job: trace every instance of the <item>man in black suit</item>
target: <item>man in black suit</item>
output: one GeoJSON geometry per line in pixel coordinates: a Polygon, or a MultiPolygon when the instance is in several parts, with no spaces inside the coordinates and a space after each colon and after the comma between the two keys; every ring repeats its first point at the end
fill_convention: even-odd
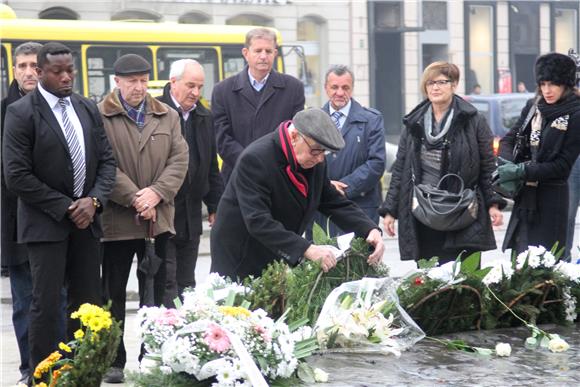
{"type": "MultiPolygon", "coordinates": [[[[101,227],[97,214],[110,195],[115,180],[116,166],[96,105],[91,101],[73,93],[74,63],[70,49],[59,43],[46,43],[39,52],[37,59],[38,86],[36,90],[8,107],[6,115],[3,143],[4,172],[8,188],[18,196],[18,241],[25,244],[30,264],[33,283],[29,335],[31,369],[58,347],[57,327],[60,311],[60,292],[64,284],[67,289],[69,315],[83,303],[102,303],[100,280],[100,245],[101,227]]],[[[69,339],[79,326],[78,320],[74,322],[69,319],[67,329],[69,339]]]]}
{"type": "Polygon", "coordinates": [[[190,59],[183,59],[172,63],[170,70],[170,82],[165,86],[163,95],[157,98],[179,112],[182,132],[189,146],[189,163],[187,175],[175,198],[175,218],[174,222],[176,235],[169,240],[169,248],[174,249],[174,254],[169,254],[166,260],[167,276],[166,283],[165,306],[171,305],[176,296],[182,297],[183,290],[188,287],[195,287],[195,270],[202,227],[202,201],[207,206],[209,225],[213,225],[219,200],[223,191],[223,183],[219,173],[214,132],[211,114],[207,108],[199,101],[205,81],[204,69],[197,61],[190,59]]]}
{"type": "Polygon", "coordinates": [[[248,65],[239,73],[217,84],[214,88],[212,98],[212,111],[218,151],[223,160],[222,173],[223,180],[227,183],[236,161],[245,147],[257,139],[274,131],[280,122],[291,119],[299,111],[303,110],[305,101],[303,84],[294,77],[276,72],[273,68],[277,54],[276,33],[266,28],[257,28],[248,32],[242,53],[248,65]]]}

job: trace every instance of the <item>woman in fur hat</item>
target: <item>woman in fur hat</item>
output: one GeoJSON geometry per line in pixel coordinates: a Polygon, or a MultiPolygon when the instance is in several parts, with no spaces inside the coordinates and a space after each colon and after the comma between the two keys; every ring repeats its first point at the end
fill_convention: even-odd
{"type": "Polygon", "coordinates": [[[549,53],[538,58],[535,67],[537,86],[537,96],[528,102],[516,124],[501,141],[499,150],[500,160],[499,175],[500,181],[515,181],[522,187],[514,200],[514,206],[503,245],[503,250],[510,248],[519,253],[527,249],[531,245],[540,245],[550,249],[557,241],[560,248],[566,245],[566,236],[569,194],[567,181],[571,168],[580,152],[580,98],[576,84],[576,62],[565,54],[549,53]]]}

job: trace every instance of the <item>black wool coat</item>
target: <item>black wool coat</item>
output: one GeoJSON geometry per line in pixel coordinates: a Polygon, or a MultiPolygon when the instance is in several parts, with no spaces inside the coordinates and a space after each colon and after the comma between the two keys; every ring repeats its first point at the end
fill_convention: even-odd
{"type": "MultiPolygon", "coordinates": [[[[448,168],[441,171],[441,177],[447,173],[455,173],[462,177],[466,187],[477,188],[479,204],[478,217],[474,223],[462,230],[445,232],[445,249],[459,249],[484,251],[497,248],[488,211],[491,205],[498,204],[501,209],[506,203],[491,189],[491,175],[495,168],[495,162],[492,149],[492,134],[484,117],[470,104],[458,96],[453,96],[455,112],[447,137],[450,143],[448,168]]],[[[421,167],[420,154],[421,146],[425,136],[423,117],[430,103],[426,99],[403,119],[404,127],[400,140],[391,180],[387,195],[379,211],[382,217],[389,214],[398,220],[399,247],[402,260],[418,260],[420,251],[416,220],[411,212],[413,189],[413,170],[418,181],[420,181],[421,167]]],[[[444,189],[457,190],[455,179],[444,189]]]]}
{"type": "Polygon", "coordinates": [[[560,247],[566,246],[567,224],[569,205],[569,190],[567,181],[572,167],[580,152],[580,97],[570,96],[577,99],[578,108],[549,120],[544,119],[536,163],[529,162],[531,158],[529,146],[531,127],[531,121],[526,127],[524,131],[526,145],[518,158],[513,161],[513,149],[516,142],[516,136],[534,102],[530,100],[522,111],[519,120],[500,142],[499,156],[516,163],[529,161],[525,168],[527,182],[538,182],[537,187],[524,186],[514,201],[514,206],[503,245],[503,250],[510,248],[515,249],[518,253],[526,249],[530,245],[541,245],[549,250],[557,241],[560,247]],[[532,217],[522,216],[520,210],[525,204],[526,208],[535,207],[535,212],[532,217]]]}
{"type": "MultiPolygon", "coordinates": [[[[3,169],[1,172],[1,185],[0,189],[1,205],[1,262],[2,266],[18,265],[23,263],[28,260],[25,247],[17,243],[17,196],[11,191],[7,189],[3,169]]],[[[14,102],[21,98],[21,95],[17,81],[13,80],[10,86],[6,97],[1,101],[0,114],[0,125],[2,136],[4,132],[4,124],[7,107],[14,102]]]]}
{"type": "Polygon", "coordinates": [[[355,204],[338,193],[327,178],[326,162],[319,164],[303,172],[308,181],[308,192],[307,197],[302,196],[290,180],[285,169],[288,163],[282,151],[278,130],[254,142],[241,155],[219,204],[215,223],[211,232],[212,271],[233,278],[244,278],[250,275],[259,276],[264,268],[273,261],[283,259],[293,266],[299,262],[310,243],[301,236],[317,210],[332,218],[339,227],[347,232],[354,231],[359,237],[366,237],[371,230],[378,227],[355,204]]]}
{"type": "MultiPolygon", "coordinates": [[[[68,208],[73,201],[73,169],[66,139],[58,122],[40,91],[36,89],[8,107],[6,114],[2,148],[3,166],[7,187],[18,196],[18,239],[19,243],[62,241],[68,238],[75,225],[68,217],[68,208]]],[[[71,101],[83,128],[85,147],[86,176],[82,197],[96,197],[105,206],[112,191],[116,175],[116,163],[102,123],[101,116],[94,102],[74,93],[71,96],[71,101]]],[[[99,216],[95,217],[89,228],[95,238],[103,236],[99,216]]]]}
{"type": "MultiPolygon", "coordinates": [[[[188,116],[188,120],[184,121],[179,112],[183,137],[186,139],[189,149],[189,160],[187,176],[174,199],[175,203],[175,224],[176,239],[191,240],[202,233],[202,201],[207,207],[209,213],[215,213],[223,190],[223,182],[219,174],[215,137],[211,113],[199,102],[196,107],[188,116]]],[[[178,111],[170,94],[170,83],[165,86],[163,95],[156,98],[178,111]]]]}
{"type": "Polygon", "coordinates": [[[258,104],[255,90],[250,84],[247,65],[241,72],[216,84],[213,90],[211,107],[214,120],[214,127],[216,135],[218,152],[223,160],[222,171],[222,177],[227,182],[238,158],[244,149],[255,140],[275,130],[281,122],[292,119],[297,112],[304,109],[305,98],[303,84],[297,79],[289,75],[279,73],[272,70],[263,89],[258,104]]]}

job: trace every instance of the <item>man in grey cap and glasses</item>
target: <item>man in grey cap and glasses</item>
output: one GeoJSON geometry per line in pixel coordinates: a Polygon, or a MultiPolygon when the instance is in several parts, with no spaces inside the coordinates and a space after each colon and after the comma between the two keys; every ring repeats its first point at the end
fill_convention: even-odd
{"type": "MultiPolygon", "coordinates": [[[[176,111],[147,94],[147,88],[151,66],[143,57],[133,54],[120,56],[114,64],[116,89],[109,93],[99,105],[107,135],[118,165],[116,182],[109,203],[103,209],[103,291],[106,299],[112,301],[111,312],[113,317],[124,322],[125,314],[126,290],[134,255],[142,262],[145,256],[146,238],[153,236],[155,240],[155,254],[163,260],[154,278],[154,291],[153,304],[158,307],[163,301],[166,277],[165,262],[168,240],[174,233],[174,199],[186,175],[189,157],[187,144],[181,133],[180,119],[176,111]]],[[[126,363],[126,352],[122,337],[116,358],[104,378],[106,383],[121,383],[124,379],[123,369],[126,363]]],[[[142,271],[138,271],[140,286],[140,304],[147,303],[144,290],[145,276],[142,271]]]]}
{"type": "Polygon", "coordinates": [[[322,270],[327,271],[337,264],[332,250],[326,247],[313,245],[301,236],[317,210],[332,218],[344,231],[354,231],[357,236],[365,238],[375,249],[368,259],[368,264],[376,264],[381,261],[384,249],[381,232],[375,223],[357,206],[338,192],[332,185],[327,177],[325,154],[339,150],[346,144],[327,113],[319,109],[309,109],[297,113],[292,120],[281,123],[278,129],[256,141],[246,148],[238,160],[218,207],[215,223],[211,233],[212,271],[234,279],[242,279],[250,275],[259,276],[264,268],[271,262],[282,259],[294,266],[303,258],[321,262],[322,270]]]}

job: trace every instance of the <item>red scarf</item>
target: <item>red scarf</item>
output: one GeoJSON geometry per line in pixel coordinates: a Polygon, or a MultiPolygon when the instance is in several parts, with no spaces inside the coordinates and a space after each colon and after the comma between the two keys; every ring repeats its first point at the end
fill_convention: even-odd
{"type": "Polygon", "coordinates": [[[293,149],[288,131],[288,128],[292,122],[290,121],[285,121],[280,124],[278,131],[282,150],[289,164],[285,168],[287,174],[291,182],[302,195],[306,198],[308,194],[308,182],[304,175],[298,171],[298,165],[296,161],[296,157],[293,149]]]}

